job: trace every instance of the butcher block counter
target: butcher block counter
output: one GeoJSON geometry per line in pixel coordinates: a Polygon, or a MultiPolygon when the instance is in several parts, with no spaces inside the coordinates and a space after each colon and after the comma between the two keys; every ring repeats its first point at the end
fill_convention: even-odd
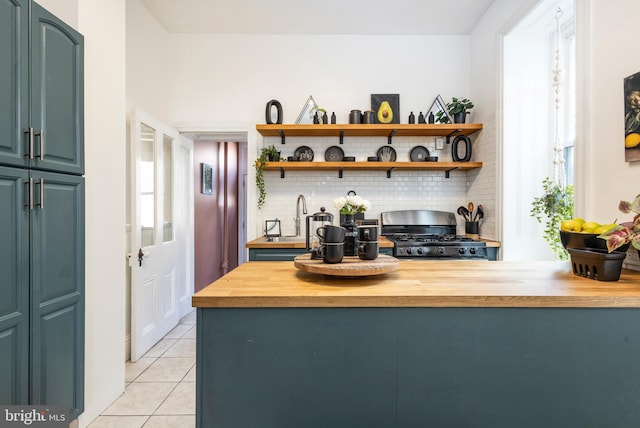
{"type": "Polygon", "coordinates": [[[640,426],[640,273],[624,270],[618,282],[601,282],[572,275],[569,262],[410,261],[401,261],[396,271],[376,276],[353,278],[324,276],[298,270],[291,262],[247,262],[193,296],[193,304],[197,309],[196,421],[198,427],[267,428],[308,427],[567,427],[640,426]]]}

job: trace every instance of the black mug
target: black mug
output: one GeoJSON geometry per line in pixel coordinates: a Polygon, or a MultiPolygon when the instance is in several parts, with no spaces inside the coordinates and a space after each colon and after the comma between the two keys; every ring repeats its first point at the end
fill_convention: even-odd
{"type": "Polygon", "coordinates": [[[378,241],[379,231],[378,226],[372,225],[362,225],[358,227],[358,241],[378,241]]]}
{"type": "Polygon", "coordinates": [[[365,260],[373,260],[378,257],[379,247],[379,241],[370,241],[368,242],[360,242],[358,246],[358,258],[365,260]]]}
{"type": "Polygon", "coordinates": [[[345,237],[346,233],[346,229],[340,226],[332,225],[327,225],[320,227],[316,230],[316,234],[325,242],[330,243],[340,243],[344,242],[345,237]]]}
{"type": "Polygon", "coordinates": [[[339,263],[343,260],[344,252],[344,243],[325,243],[321,248],[322,257],[324,263],[333,264],[339,263]]]}

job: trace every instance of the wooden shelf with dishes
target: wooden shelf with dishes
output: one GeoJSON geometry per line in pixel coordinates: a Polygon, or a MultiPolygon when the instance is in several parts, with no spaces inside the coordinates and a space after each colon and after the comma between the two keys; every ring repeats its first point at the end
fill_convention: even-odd
{"type": "MultiPolygon", "coordinates": [[[[280,137],[282,144],[286,143],[286,137],[339,137],[339,143],[343,144],[343,137],[388,137],[388,143],[392,145],[392,138],[396,136],[436,136],[445,137],[448,145],[451,138],[461,135],[469,136],[478,132],[483,128],[483,124],[455,124],[306,124],[302,125],[294,124],[256,124],[256,130],[264,137],[280,137]]],[[[345,170],[385,170],[389,179],[393,170],[432,170],[445,171],[447,179],[451,171],[466,171],[483,167],[481,162],[313,162],[294,162],[283,161],[279,162],[268,162],[263,170],[280,171],[281,177],[285,178],[285,171],[337,170],[341,179],[345,170]]]]}
{"type": "Polygon", "coordinates": [[[483,167],[481,162],[365,162],[291,162],[283,161],[281,162],[268,162],[263,169],[266,171],[280,171],[282,179],[285,177],[285,171],[324,170],[335,170],[339,172],[339,177],[342,178],[343,171],[372,170],[379,170],[386,171],[389,179],[393,170],[430,170],[445,171],[447,179],[451,171],[466,171],[483,167]]]}

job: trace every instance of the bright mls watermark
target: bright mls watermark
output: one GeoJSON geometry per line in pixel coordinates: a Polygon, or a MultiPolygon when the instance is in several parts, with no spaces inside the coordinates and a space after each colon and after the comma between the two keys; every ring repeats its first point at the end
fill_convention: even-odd
{"type": "Polygon", "coordinates": [[[37,428],[68,428],[69,422],[67,412],[69,411],[62,406],[12,406],[0,405],[0,428],[34,427],[37,428]]]}

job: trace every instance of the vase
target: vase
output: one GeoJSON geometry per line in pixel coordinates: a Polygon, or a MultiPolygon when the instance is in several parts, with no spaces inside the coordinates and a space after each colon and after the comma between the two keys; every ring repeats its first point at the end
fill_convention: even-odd
{"type": "Polygon", "coordinates": [[[353,214],[345,214],[345,218],[341,226],[346,229],[344,245],[344,256],[357,256],[358,240],[358,231],[356,222],[353,214]]]}

